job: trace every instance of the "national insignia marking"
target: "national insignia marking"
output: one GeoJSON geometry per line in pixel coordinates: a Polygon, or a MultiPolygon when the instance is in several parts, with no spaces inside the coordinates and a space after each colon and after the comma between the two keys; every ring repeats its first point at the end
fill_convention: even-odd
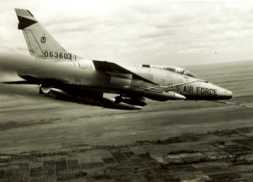
{"type": "Polygon", "coordinates": [[[43,44],[46,43],[46,37],[44,36],[42,36],[40,40],[42,44],[43,42],[43,44]]]}

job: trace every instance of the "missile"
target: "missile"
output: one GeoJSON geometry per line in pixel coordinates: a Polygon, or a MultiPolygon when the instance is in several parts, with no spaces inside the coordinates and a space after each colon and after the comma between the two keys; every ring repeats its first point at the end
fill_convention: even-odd
{"type": "Polygon", "coordinates": [[[170,91],[162,93],[167,96],[168,100],[170,99],[177,100],[183,100],[187,98],[185,96],[173,91],[170,91]]]}
{"type": "Polygon", "coordinates": [[[173,91],[170,91],[166,92],[147,92],[143,93],[146,95],[144,96],[153,100],[163,101],[170,100],[183,100],[187,98],[185,96],[173,91]]]}

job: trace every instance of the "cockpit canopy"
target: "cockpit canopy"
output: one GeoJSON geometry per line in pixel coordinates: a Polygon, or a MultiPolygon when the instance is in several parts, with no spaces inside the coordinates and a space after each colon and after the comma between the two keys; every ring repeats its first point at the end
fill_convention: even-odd
{"type": "Polygon", "coordinates": [[[150,68],[154,68],[159,69],[166,70],[180,74],[185,75],[192,77],[196,77],[196,75],[187,70],[183,69],[185,68],[170,66],[163,66],[151,65],[143,64],[142,67],[150,68]]]}

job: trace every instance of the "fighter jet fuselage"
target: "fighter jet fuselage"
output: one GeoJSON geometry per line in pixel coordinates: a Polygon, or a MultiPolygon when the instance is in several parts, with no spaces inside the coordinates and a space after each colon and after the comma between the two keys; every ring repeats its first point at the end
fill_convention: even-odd
{"type": "Polygon", "coordinates": [[[46,94],[53,89],[58,89],[69,94],[76,96],[102,98],[104,93],[113,93],[118,95],[115,99],[115,103],[119,103],[123,102],[132,105],[142,106],[146,105],[145,98],[161,101],[182,99],[207,100],[211,100],[230,99],[232,96],[232,92],[209,82],[198,78],[190,72],[179,67],[165,66],[147,65],[133,66],[118,64],[114,62],[97,60],[85,60],[74,54],[68,52],[57,43],[46,30],[45,30],[28,10],[16,9],[17,16],[19,20],[19,24],[18,28],[23,31],[31,56],[17,55],[13,54],[9,55],[5,54],[0,55],[0,66],[4,69],[13,71],[24,80],[20,82],[11,82],[14,83],[36,84],[40,85],[39,93],[46,94]]]}

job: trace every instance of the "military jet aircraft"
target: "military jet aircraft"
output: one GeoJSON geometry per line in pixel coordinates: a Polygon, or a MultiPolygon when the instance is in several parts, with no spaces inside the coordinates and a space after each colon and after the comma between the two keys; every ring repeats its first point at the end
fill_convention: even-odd
{"type": "Polygon", "coordinates": [[[113,93],[117,96],[112,100],[116,104],[121,104],[123,103],[135,108],[140,108],[146,105],[146,98],[157,101],[178,100],[220,100],[232,98],[232,92],[209,82],[198,78],[192,73],[180,67],[151,65],[145,64],[137,66],[121,65],[114,62],[97,60],[87,60],[65,50],[43,27],[35,18],[33,14],[28,10],[22,9],[15,9],[19,23],[17,29],[22,30],[31,56],[11,54],[4,54],[0,55],[0,68],[13,71],[24,80],[16,81],[4,82],[10,84],[35,84],[39,85],[39,93],[47,95],[53,92],[61,92],[73,96],[91,98],[98,100],[102,99],[104,93],[113,93]]]}

